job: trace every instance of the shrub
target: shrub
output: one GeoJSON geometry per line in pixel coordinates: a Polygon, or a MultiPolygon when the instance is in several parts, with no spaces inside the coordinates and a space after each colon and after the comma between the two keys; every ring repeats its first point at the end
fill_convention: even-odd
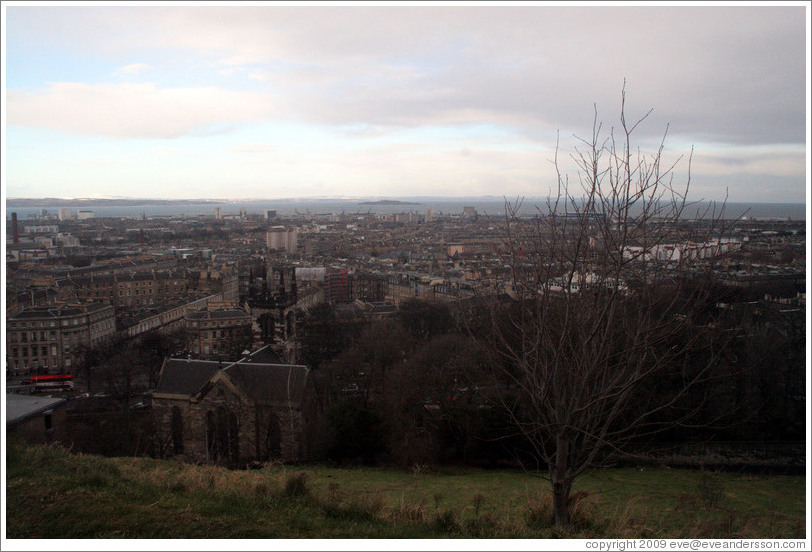
{"type": "Polygon", "coordinates": [[[496,536],[502,527],[500,520],[490,513],[486,513],[481,516],[467,520],[464,526],[467,533],[468,533],[475,538],[492,538],[496,536]]]}
{"type": "Polygon", "coordinates": [[[543,529],[551,527],[554,522],[554,512],[552,498],[549,494],[544,494],[534,501],[528,504],[525,510],[524,519],[528,528],[533,529],[543,529]]]}
{"type": "Polygon", "coordinates": [[[376,519],[384,508],[385,502],[383,498],[377,494],[373,496],[365,497],[359,499],[355,499],[343,504],[332,502],[324,504],[322,508],[326,516],[336,519],[356,521],[372,521],[376,519]]]}
{"type": "Polygon", "coordinates": [[[724,485],[720,477],[716,474],[702,471],[697,484],[697,492],[701,502],[708,511],[717,507],[724,493],[724,485]]]}
{"type": "Polygon", "coordinates": [[[335,482],[331,482],[328,486],[328,500],[333,503],[338,503],[342,500],[342,495],[340,489],[340,484],[335,482]]]}
{"type": "Polygon", "coordinates": [[[307,482],[307,474],[304,472],[300,472],[288,477],[285,482],[283,494],[287,497],[292,498],[298,498],[310,496],[310,489],[307,482]]]}
{"type": "Polygon", "coordinates": [[[472,499],[472,503],[474,507],[475,515],[477,518],[479,515],[480,508],[484,500],[484,496],[480,493],[476,493],[472,499]]]}
{"type": "Polygon", "coordinates": [[[415,505],[406,503],[405,501],[401,501],[389,514],[389,518],[393,521],[399,521],[413,523],[425,522],[426,518],[423,506],[422,504],[415,505]]]}
{"type": "Polygon", "coordinates": [[[382,444],[384,440],[381,434],[381,418],[379,413],[358,400],[347,399],[332,404],[328,409],[326,414],[327,424],[326,430],[327,450],[328,457],[338,462],[359,460],[366,464],[371,464],[376,456],[384,450],[382,444]]]}
{"type": "Polygon", "coordinates": [[[459,533],[461,529],[459,521],[454,510],[444,510],[436,515],[433,522],[433,525],[436,530],[445,533],[454,534],[459,533]]]}

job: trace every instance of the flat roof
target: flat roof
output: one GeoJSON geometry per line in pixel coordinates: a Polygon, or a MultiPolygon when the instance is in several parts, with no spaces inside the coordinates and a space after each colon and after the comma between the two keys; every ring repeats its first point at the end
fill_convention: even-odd
{"type": "Polygon", "coordinates": [[[55,398],[47,396],[36,396],[13,394],[6,393],[5,397],[6,409],[6,426],[12,426],[21,423],[37,415],[53,409],[68,401],[63,398],[55,398]]]}

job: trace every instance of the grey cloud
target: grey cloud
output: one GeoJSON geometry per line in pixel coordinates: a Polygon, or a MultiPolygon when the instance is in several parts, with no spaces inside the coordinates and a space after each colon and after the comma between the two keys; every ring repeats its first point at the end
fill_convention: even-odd
{"type": "Polygon", "coordinates": [[[700,7],[678,6],[555,7],[545,6],[340,6],[60,8],[60,20],[43,16],[49,8],[31,8],[36,16],[22,20],[31,32],[38,31],[44,40],[64,41],[65,47],[115,52],[170,47],[200,52],[232,66],[251,65],[250,75],[261,75],[287,96],[283,117],[315,123],[375,128],[419,126],[429,124],[486,123],[504,126],[523,136],[538,136],[541,127],[561,129],[564,134],[588,132],[594,103],[602,120],[616,122],[622,84],[626,78],[631,115],[656,109],[645,130],[655,139],[670,122],[674,133],[696,140],[735,144],[803,143],[805,126],[805,8],[742,6],[700,7]],[[78,44],[65,34],[64,28],[84,28],[78,44]]]}

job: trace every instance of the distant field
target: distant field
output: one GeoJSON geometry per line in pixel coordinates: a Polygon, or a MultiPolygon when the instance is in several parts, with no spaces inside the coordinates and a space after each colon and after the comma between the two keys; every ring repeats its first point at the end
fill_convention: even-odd
{"type": "Polygon", "coordinates": [[[317,466],[268,466],[257,470],[233,471],[211,466],[193,466],[173,461],[74,455],[55,447],[23,447],[10,443],[7,448],[7,538],[521,538],[657,537],[668,538],[805,538],[805,477],[720,474],[695,471],[627,468],[595,471],[579,479],[575,489],[587,494],[576,506],[575,525],[570,533],[559,533],[550,526],[551,507],[546,482],[522,472],[455,469],[404,471],[366,468],[342,469],[317,466]]]}

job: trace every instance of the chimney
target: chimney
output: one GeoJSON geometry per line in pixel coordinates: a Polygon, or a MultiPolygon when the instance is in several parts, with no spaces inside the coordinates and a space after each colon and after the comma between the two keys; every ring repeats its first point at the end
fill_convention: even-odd
{"type": "Polygon", "coordinates": [[[12,215],[13,240],[13,244],[19,244],[19,236],[18,223],[17,214],[15,211],[12,215]]]}

